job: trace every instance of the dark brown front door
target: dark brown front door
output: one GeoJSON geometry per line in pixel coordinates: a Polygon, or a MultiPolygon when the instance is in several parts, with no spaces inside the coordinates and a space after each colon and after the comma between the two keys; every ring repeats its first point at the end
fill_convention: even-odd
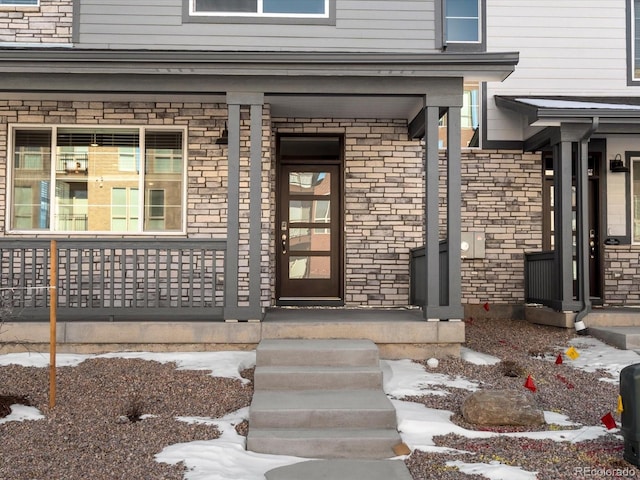
{"type": "Polygon", "coordinates": [[[278,258],[277,289],[279,303],[286,304],[328,302],[339,302],[342,298],[341,195],[340,166],[336,165],[290,164],[281,164],[279,178],[277,253],[278,258]]]}

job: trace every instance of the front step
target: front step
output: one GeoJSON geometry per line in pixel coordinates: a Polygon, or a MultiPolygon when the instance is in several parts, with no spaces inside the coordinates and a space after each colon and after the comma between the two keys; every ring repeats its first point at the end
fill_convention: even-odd
{"type": "Polygon", "coordinates": [[[640,327],[636,326],[613,326],[611,327],[589,327],[589,334],[598,339],[610,345],[623,350],[640,350],[640,327]]]}
{"type": "Polygon", "coordinates": [[[261,391],[255,392],[250,410],[249,423],[252,428],[391,428],[395,428],[397,420],[395,409],[385,393],[381,390],[339,390],[261,391]]]}
{"type": "Polygon", "coordinates": [[[285,366],[264,366],[256,369],[254,376],[254,387],[258,390],[317,390],[336,389],[374,389],[382,387],[383,375],[379,367],[358,366],[354,367],[343,367],[339,368],[328,366],[307,367],[285,366]]]}
{"type": "Polygon", "coordinates": [[[316,458],[353,458],[376,459],[394,457],[393,447],[402,442],[397,430],[397,421],[395,409],[383,390],[378,348],[370,340],[293,340],[271,339],[262,341],[257,348],[254,393],[249,415],[249,430],[246,447],[255,452],[316,458]]]}
{"type": "Polygon", "coordinates": [[[256,350],[256,366],[263,366],[379,366],[379,352],[374,342],[367,340],[306,340],[268,339],[261,341],[256,350]]]}
{"type": "Polygon", "coordinates": [[[608,309],[594,309],[585,317],[585,323],[589,328],[594,327],[636,327],[640,326],[640,309],[636,308],[630,308],[608,309]]]}
{"type": "Polygon", "coordinates": [[[259,453],[264,453],[314,458],[345,458],[376,459],[389,458],[395,456],[392,448],[401,443],[400,435],[393,429],[343,429],[337,428],[321,429],[285,429],[281,428],[261,429],[254,431],[250,430],[247,442],[247,449],[259,453]]]}

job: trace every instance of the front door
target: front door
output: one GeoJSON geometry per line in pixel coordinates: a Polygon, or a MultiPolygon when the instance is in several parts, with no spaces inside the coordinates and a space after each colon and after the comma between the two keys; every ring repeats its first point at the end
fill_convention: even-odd
{"type": "Polygon", "coordinates": [[[336,159],[323,156],[314,159],[314,147],[321,138],[304,143],[297,138],[295,143],[302,149],[313,149],[295,154],[286,149],[289,155],[280,155],[278,165],[277,194],[276,255],[277,259],[276,286],[277,304],[282,305],[341,305],[343,300],[342,199],[342,171],[339,154],[336,159]]]}

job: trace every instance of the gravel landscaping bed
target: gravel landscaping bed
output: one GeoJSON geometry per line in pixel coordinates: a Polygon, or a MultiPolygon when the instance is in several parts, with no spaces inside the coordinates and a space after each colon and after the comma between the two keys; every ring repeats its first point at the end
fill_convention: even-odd
{"type": "MultiPolygon", "coordinates": [[[[237,380],[211,377],[208,372],[177,370],[174,365],[136,359],[94,358],[76,366],[58,368],[57,406],[51,412],[48,408],[48,369],[16,366],[0,366],[0,417],[4,416],[2,396],[7,404],[18,399],[39,409],[45,418],[41,420],[0,423],[0,480],[43,480],[184,479],[185,465],[170,465],[157,462],[154,457],[166,446],[178,443],[218,438],[219,433],[215,426],[177,422],[175,416],[219,417],[251,404],[252,387],[237,380]]],[[[481,388],[522,389],[527,376],[532,375],[538,387],[535,397],[541,409],[564,414],[571,421],[585,425],[600,425],[600,416],[610,411],[619,423],[619,415],[615,413],[618,385],[599,381],[605,374],[583,372],[570,367],[567,358],[561,366],[551,360],[566,348],[574,332],[517,321],[473,319],[467,321],[467,348],[499,357],[503,361],[495,365],[482,366],[451,358],[440,359],[439,367],[428,371],[464,377],[479,383],[481,388]]],[[[414,452],[405,461],[415,479],[474,479],[487,477],[465,474],[446,462],[484,463],[499,462],[537,473],[540,480],[588,478],[628,478],[608,473],[631,472],[630,478],[640,477],[640,470],[622,460],[623,440],[612,433],[595,440],[574,443],[499,436],[491,439],[474,439],[453,435],[435,437],[436,445],[469,453],[434,453],[414,452]]],[[[404,399],[454,412],[453,421],[466,429],[480,429],[463,421],[460,408],[469,391],[445,386],[437,387],[448,392],[446,396],[429,395],[404,399]]],[[[532,428],[493,427],[483,429],[497,432],[528,431],[532,428]]],[[[578,428],[543,425],[542,430],[578,428]]],[[[242,373],[251,380],[252,369],[242,373]]],[[[244,423],[238,430],[243,434],[247,427],[244,423]]]]}

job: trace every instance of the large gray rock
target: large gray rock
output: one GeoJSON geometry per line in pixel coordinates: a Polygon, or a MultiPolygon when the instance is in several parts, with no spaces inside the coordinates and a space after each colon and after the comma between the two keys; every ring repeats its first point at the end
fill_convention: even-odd
{"type": "Polygon", "coordinates": [[[463,416],[468,423],[479,425],[509,425],[513,426],[540,425],[545,423],[543,411],[537,406],[534,397],[529,391],[507,390],[479,390],[469,395],[463,402],[462,411],[463,416]]]}

